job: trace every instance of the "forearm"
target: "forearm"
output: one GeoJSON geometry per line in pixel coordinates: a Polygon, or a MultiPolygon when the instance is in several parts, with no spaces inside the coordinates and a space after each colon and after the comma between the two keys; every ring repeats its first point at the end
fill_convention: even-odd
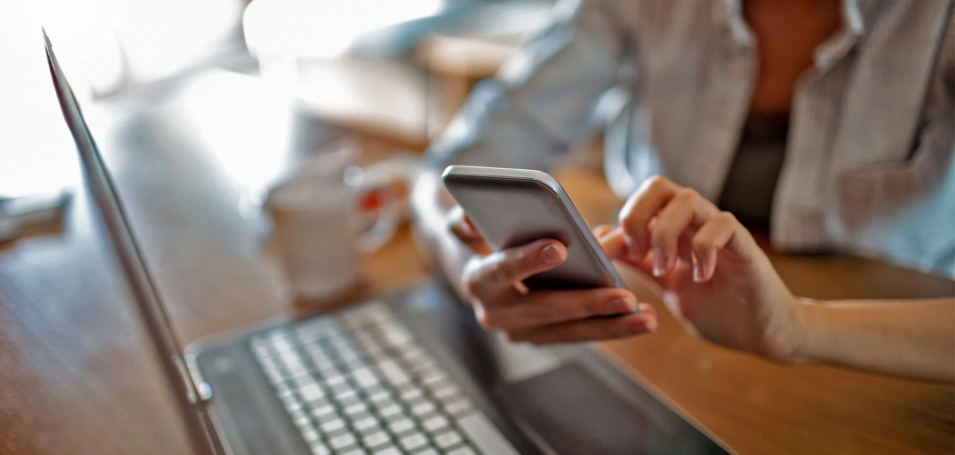
{"type": "Polygon", "coordinates": [[[955,381],[955,299],[900,302],[873,301],[869,302],[824,303],[807,301],[803,304],[804,332],[798,352],[799,356],[808,360],[842,365],[860,369],[931,380],[950,382],[955,381]]]}
{"type": "Polygon", "coordinates": [[[411,200],[412,209],[415,216],[414,231],[419,250],[433,272],[443,274],[460,294],[462,290],[460,281],[462,266],[471,253],[448,231],[447,219],[454,202],[441,183],[437,170],[429,170],[422,174],[415,183],[411,200]]]}

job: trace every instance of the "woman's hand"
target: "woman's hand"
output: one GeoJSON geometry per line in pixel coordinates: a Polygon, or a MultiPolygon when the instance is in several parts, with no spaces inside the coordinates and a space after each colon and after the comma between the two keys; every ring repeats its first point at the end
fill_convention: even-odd
{"type": "Polygon", "coordinates": [[[653,307],[637,303],[635,296],[628,290],[612,288],[585,290],[529,291],[521,284],[523,280],[537,273],[551,269],[566,260],[567,250],[561,242],[551,239],[539,240],[526,245],[496,252],[486,243],[459,207],[455,207],[449,214],[449,226],[452,233],[473,253],[464,265],[461,280],[465,296],[473,306],[477,319],[485,329],[504,331],[511,341],[525,341],[537,344],[599,340],[628,337],[654,331],[657,325],[653,307]],[[593,317],[618,315],[607,319],[593,317]]]}
{"type": "Polygon", "coordinates": [[[620,214],[619,227],[601,226],[594,231],[610,258],[623,261],[654,277],[663,290],[663,298],[668,307],[696,333],[714,342],[731,348],[744,350],[779,361],[797,361],[803,328],[802,305],[791,294],[749,232],[729,212],[722,212],[712,203],[691,189],[682,187],[663,177],[656,177],[646,181],[627,202],[620,214]]]}

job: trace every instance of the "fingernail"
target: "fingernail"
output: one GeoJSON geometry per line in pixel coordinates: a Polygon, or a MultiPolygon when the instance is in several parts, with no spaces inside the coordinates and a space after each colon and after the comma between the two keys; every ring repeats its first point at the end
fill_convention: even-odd
{"type": "Polygon", "coordinates": [[[702,262],[698,260],[696,255],[694,254],[692,255],[693,271],[693,279],[695,283],[700,283],[704,281],[704,270],[702,262]]]}
{"type": "Polygon", "coordinates": [[[610,304],[611,312],[614,314],[628,313],[632,313],[637,310],[638,306],[635,300],[629,297],[617,297],[612,300],[610,304]]]}
{"type": "Polygon", "coordinates": [[[625,236],[624,241],[628,254],[630,261],[636,262],[640,261],[638,250],[635,239],[629,236],[625,236]]]}
{"type": "Polygon", "coordinates": [[[659,249],[653,249],[653,275],[657,277],[663,276],[666,272],[666,259],[662,253],[659,249]]]}
{"type": "Polygon", "coordinates": [[[551,244],[544,248],[541,253],[541,257],[545,264],[549,265],[553,265],[558,264],[563,260],[563,254],[560,250],[556,245],[551,244]]]}
{"type": "Polygon", "coordinates": [[[650,333],[656,331],[657,327],[656,319],[651,319],[647,320],[643,319],[638,319],[631,322],[630,327],[630,332],[634,334],[650,333]]]}
{"type": "Polygon", "coordinates": [[[667,256],[666,266],[665,270],[669,271],[670,270],[674,270],[676,266],[677,256],[675,255],[671,257],[667,256]]]}

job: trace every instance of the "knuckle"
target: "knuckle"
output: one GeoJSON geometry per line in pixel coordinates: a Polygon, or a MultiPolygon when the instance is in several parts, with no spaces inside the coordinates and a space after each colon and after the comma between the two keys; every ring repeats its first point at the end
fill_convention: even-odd
{"type": "MultiPolygon", "coordinates": [[[[529,271],[537,268],[539,262],[538,255],[534,254],[530,250],[524,249],[519,254],[516,261],[519,265],[520,269],[529,271]]],[[[535,250],[536,252],[536,245],[535,250]]]]}
{"type": "Polygon", "coordinates": [[[665,188],[671,184],[669,179],[661,175],[655,175],[647,179],[647,188],[651,190],[660,190],[665,188]]]}
{"type": "Polygon", "coordinates": [[[487,269],[486,273],[487,277],[486,279],[496,284],[502,284],[509,283],[512,279],[513,272],[512,271],[514,258],[506,256],[505,258],[496,262],[487,269]]]}
{"type": "Polygon", "coordinates": [[[475,317],[483,329],[490,331],[500,330],[500,318],[497,317],[492,313],[485,311],[475,317]]]}
{"type": "Polygon", "coordinates": [[[698,235],[693,237],[691,241],[691,245],[693,249],[698,250],[706,250],[711,248],[713,244],[712,238],[708,237],[702,237],[698,235]]]}
{"type": "Polygon", "coordinates": [[[608,314],[612,312],[611,302],[614,296],[609,295],[605,295],[602,293],[594,293],[582,302],[581,306],[588,316],[593,315],[597,315],[608,314]]]}
{"type": "Polygon", "coordinates": [[[502,263],[496,265],[490,269],[489,274],[489,278],[492,282],[499,283],[505,283],[508,279],[507,267],[502,263]]]}
{"type": "Polygon", "coordinates": [[[469,263],[462,272],[461,277],[461,281],[465,292],[472,296],[477,295],[480,285],[479,275],[471,263],[469,263]]]}
{"type": "Polygon", "coordinates": [[[554,311],[553,307],[545,302],[541,302],[540,304],[533,304],[525,305],[523,317],[528,321],[533,321],[538,324],[545,325],[555,322],[559,319],[556,311],[554,311]]]}
{"type": "Polygon", "coordinates": [[[675,198],[681,201],[688,202],[693,201],[699,197],[699,193],[692,188],[684,187],[677,191],[674,197],[675,198]]]}
{"type": "Polygon", "coordinates": [[[664,246],[669,244],[673,240],[675,236],[671,229],[662,223],[658,222],[657,226],[653,230],[651,234],[651,243],[656,246],[664,246]]]}
{"type": "Polygon", "coordinates": [[[629,213],[622,213],[619,218],[619,223],[625,232],[632,233],[642,232],[641,231],[643,227],[639,221],[633,216],[629,213]]]}
{"type": "Polygon", "coordinates": [[[475,297],[479,295],[480,289],[480,285],[478,281],[473,279],[466,279],[463,283],[465,292],[467,292],[470,296],[475,297]]]}
{"type": "Polygon", "coordinates": [[[720,222],[728,224],[735,224],[739,222],[733,213],[726,211],[721,211],[716,217],[720,222]]]}

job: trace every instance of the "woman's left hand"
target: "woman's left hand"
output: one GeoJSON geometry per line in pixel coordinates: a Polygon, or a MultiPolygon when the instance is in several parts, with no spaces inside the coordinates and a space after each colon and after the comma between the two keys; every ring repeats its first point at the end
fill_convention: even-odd
{"type": "Polygon", "coordinates": [[[696,333],[709,340],[727,347],[748,351],[777,361],[790,362],[799,360],[797,352],[803,333],[802,304],[794,298],[748,230],[730,213],[721,211],[712,203],[691,189],[682,187],[663,177],[655,177],[647,180],[627,202],[620,214],[620,226],[600,226],[594,230],[609,258],[624,262],[652,276],[662,288],[666,305],[696,333]]]}

